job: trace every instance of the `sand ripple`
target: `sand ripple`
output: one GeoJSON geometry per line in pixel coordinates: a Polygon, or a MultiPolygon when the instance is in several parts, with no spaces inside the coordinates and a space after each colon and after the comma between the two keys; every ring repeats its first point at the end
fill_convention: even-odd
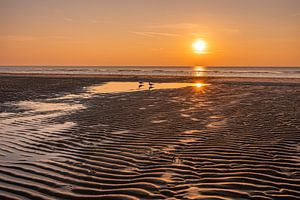
{"type": "Polygon", "coordinates": [[[0,199],[120,199],[124,200],[149,199],[300,199],[300,154],[299,89],[289,87],[233,85],[211,85],[205,93],[196,93],[190,88],[159,91],[145,91],[127,94],[111,94],[79,99],[77,103],[72,102],[72,96],[65,98],[59,98],[47,105],[30,102],[19,103],[25,110],[15,113],[1,113],[0,118],[0,199]]]}

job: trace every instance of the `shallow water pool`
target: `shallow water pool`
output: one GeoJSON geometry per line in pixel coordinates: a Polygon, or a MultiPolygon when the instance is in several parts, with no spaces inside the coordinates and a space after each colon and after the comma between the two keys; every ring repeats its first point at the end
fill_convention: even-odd
{"type": "Polygon", "coordinates": [[[190,87],[201,88],[208,85],[209,84],[199,83],[159,83],[139,82],[108,82],[102,85],[93,86],[89,87],[88,91],[92,93],[115,93],[132,92],[149,90],[164,89],[174,89],[179,88],[190,87]]]}

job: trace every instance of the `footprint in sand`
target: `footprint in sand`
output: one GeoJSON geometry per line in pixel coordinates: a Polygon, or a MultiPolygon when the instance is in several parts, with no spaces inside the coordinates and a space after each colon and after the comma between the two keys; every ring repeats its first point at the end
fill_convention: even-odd
{"type": "Polygon", "coordinates": [[[173,145],[167,145],[167,147],[164,147],[162,150],[163,153],[166,154],[170,154],[176,150],[176,147],[173,145]]]}
{"type": "Polygon", "coordinates": [[[172,162],[173,165],[181,165],[183,162],[182,158],[181,160],[179,156],[175,156],[172,162]]]}
{"type": "Polygon", "coordinates": [[[151,147],[145,152],[145,155],[152,157],[152,156],[156,156],[158,154],[159,150],[151,147]]]}
{"type": "Polygon", "coordinates": [[[197,199],[201,198],[200,189],[196,187],[190,187],[190,188],[186,190],[186,194],[184,196],[185,198],[190,199],[197,199]]]}
{"type": "Polygon", "coordinates": [[[65,191],[69,191],[69,192],[73,190],[74,188],[74,186],[70,185],[62,185],[58,188],[61,190],[65,191]]]}
{"type": "Polygon", "coordinates": [[[162,180],[163,180],[167,182],[173,182],[172,178],[173,176],[173,172],[169,171],[167,171],[161,176],[162,180]]]}

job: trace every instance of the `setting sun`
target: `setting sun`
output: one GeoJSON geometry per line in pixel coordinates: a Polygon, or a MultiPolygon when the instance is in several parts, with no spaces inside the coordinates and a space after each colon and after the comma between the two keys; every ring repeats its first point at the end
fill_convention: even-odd
{"type": "Polygon", "coordinates": [[[206,41],[203,40],[203,39],[199,39],[195,41],[192,45],[194,52],[198,54],[204,54],[207,47],[207,45],[206,41]]]}

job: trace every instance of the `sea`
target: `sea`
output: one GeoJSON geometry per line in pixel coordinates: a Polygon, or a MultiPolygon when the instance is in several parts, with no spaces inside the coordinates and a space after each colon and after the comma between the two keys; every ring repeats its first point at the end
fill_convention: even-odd
{"type": "Polygon", "coordinates": [[[245,66],[235,67],[231,67],[221,66],[223,67],[211,66],[208,67],[200,66],[132,66],[0,66],[0,73],[35,74],[64,74],[81,75],[79,74],[88,75],[133,75],[166,76],[180,76],[211,77],[242,77],[265,78],[300,78],[300,67],[273,67],[253,66],[249,67],[245,66]]]}

